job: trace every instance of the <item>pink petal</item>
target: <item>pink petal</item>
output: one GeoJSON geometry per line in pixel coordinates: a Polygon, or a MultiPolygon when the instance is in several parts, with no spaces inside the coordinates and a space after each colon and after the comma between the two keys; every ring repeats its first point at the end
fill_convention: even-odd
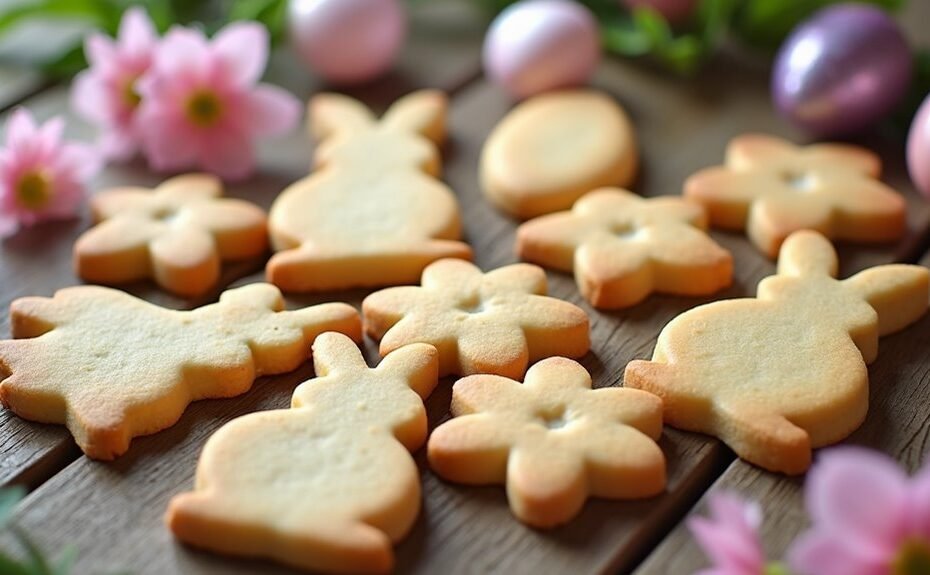
{"type": "Polygon", "coordinates": [[[870,558],[857,554],[853,546],[844,545],[842,541],[838,540],[835,533],[823,533],[812,530],[804,534],[795,540],[788,552],[788,564],[795,575],[886,575],[888,562],[874,557],[870,558]]]}
{"type": "Polygon", "coordinates": [[[907,506],[908,520],[908,533],[921,536],[926,540],[930,541],[930,463],[928,461],[912,479],[908,495],[910,500],[907,506]]]}
{"type": "Polygon", "coordinates": [[[134,6],[125,11],[120,24],[118,36],[118,41],[121,49],[131,56],[136,57],[144,55],[153,50],[157,43],[157,34],[154,24],[143,7],[134,6]]]}
{"type": "Polygon", "coordinates": [[[17,231],[19,226],[17,220],[14,218],[5,216],[0,213],[0,239],[12,236],[17,231]]]}
{"type": "Polygon", "coordinates": [[[249,130],[253,135],[262,136],[269,136],[283,134],[292,131],[300,119],[302,106],[298,100],[289,92],[279,87],[261,83],[248,94],[245,116],[249,121],[249,130]]]}
{"type": "Polygon", "coordinates": [[[906,494],[907,477],[893,459],[882,454],[861,448],[843,447],[823,452],[809,474],[805,488],[805,501],[815,528],[826,533],[831,533],[838,539],[868,555],[886,555],[894,549],[901,536],[904,525],[907,501],[906,494]]]}
{"type": "Polygon", "coordinates": [[[117,56],[116,47],[110,38],[100,33],[92,33],[85,39],[84,49],[87,59],[91,66],[106,69],[115,63],[117,56]]]}
{"type": "Polygon", "coordinates": [[[55,116],[44,123],[39,129],[39,138],[42,144],[45,149],[56,149],[61,142],[65,126],[63,118],[59,116],[55,116]]]}
{"type": "Polygon", "coordinates": [[[56,168],[66,173],[77,182],[85,182],[97,174],[102,167],[102,161],[101,154],[92,147],[87,145],[75,143],[69,143],[62,147],[57,160],[56,168]]]}
{"type": "Polygon", "coordinates": [[[102,133],[97,143],[98,149],[104,160],[110,161],[121,162],[128,161],[138,153],[139,146],[134,135],[122,129],[113,128],[102,133]]]}
{"type": "Polygon", "coordinates": [[[229,130],[217,133],[212,134],[201,142],[201,163],[206,170],[215,174],[226,180],[232,181],[246,178],[254,171],[254,153],[251,142],[248,138],[229,130]]]}
{"type": "Polygon", "coordinates": [[[70,95],[70,102],[73,109],[86,121],[99,125],[108,123],[111,117],[110,108],[110,99],[102,79],[90,68],[79,73],[74,79],[70,95]]]}
{"type": "Polygon", "coordinates": [[[158,171],[172,171],[190,167],[197,161],[197,132],[169,113],[165,113],[156,103],[149,101],[144,101],[139,117],[140,135],[143,150],[151,167],[158,171]]]}
{"type": "Polygon", "coordinates": [[[37,129],[35,121],[31,113],[25,108],[19,106],[11,115],[6,127],[7,131],[7,146],[14,149],[29,143],[36,133],[37,129]]]}
{"type": "Polygon", "coordinates": [[[210,68],[210,63],[208,43],[203,33],[198,30],[175,26],[169,30],[163,39],[157,51],[155,59],[155,65],[157,73],[166,75],[170,78],[177,75],[196,76],[205,76],[210,68]]]}
{"type": "Polygon", "coordinates": [[[724,569],[736,574],[755,575],[763,569],[765,560],[757,532],[761,519],[761,511],[757,504],[745,502],[738,497],[725,492],[716,492],[711,494],[708,504],[710,511],[710,518],[694,517],[688,520],[687,524],[697,541],[716,567],[724,569]]]}
{"type": "Polygon", "coordinates": [[[212,41],[212,50],[224,64],[225,72],[236,86],[251,86],[260,78],[267,63],[269,47],[269,37],[266,29],[259,24],[252,22],[234,22],[221,29],[212,41]]]}

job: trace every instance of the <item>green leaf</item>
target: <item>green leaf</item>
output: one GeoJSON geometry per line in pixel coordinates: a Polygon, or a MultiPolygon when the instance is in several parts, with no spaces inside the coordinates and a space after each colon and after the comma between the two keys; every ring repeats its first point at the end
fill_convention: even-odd
{"type": "Polygon", "coordinates": [[[69,575],[72,569],[77,556],[77,547],[73,545],[68,545],[61,553],[58,560],[55,564],[52,573],[55,575],[69,575]]]}
{"type": "Polygon", "coordinates": [[[10,519],[17,503],[25,496],[25,491],[22,487],[16,486],[7,488],[0,489],[0,528],[4,528],[10,519]]]}
{"type": "Polygon", "coordinates": [[[16,526],[10,526],[9,528],[19,543],[26,551],[28,562],[26,563],[29,567],[34,575],[54,575],[49,563],[41,549],[23,530],[16,526]]]}
{"type": "Polygon", "coordinates": [[[615,23],[606,25],[602,29],[602,42],[607,50],[616,53],[627,56],[640,56],[648,53],[652,48],[652,43],[647,35],[640,30],[632,27],[615,23]]]}
{"type": "Polygon", "coordinates": [[[0,552],[0,573],[7,575],[35,575],[27,566],[0,552]]]}
{"type": "Polygon", "coordinates": [[[105,4],[100,0],[41,0],[18,6],[0,13],[0,33],[14,26],[34,18],[75,19],[85,20],[95,25],[102,26],[106,23],[107,13],[105,4]]]}
{"type": "Polygon", "coordinates": [[[41,64],[42,70],[47,76],[65,78],[78,72],[87,66],[87,63],[82,44],[77,44],[51,60],[41,64]]]}

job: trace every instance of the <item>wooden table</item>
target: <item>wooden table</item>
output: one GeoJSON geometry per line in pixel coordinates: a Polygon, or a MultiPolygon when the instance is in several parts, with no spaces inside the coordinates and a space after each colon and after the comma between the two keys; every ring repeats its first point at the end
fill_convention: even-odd
{"type": "MultiPolygon", "coordinates": [[[[581,515],[564,527],[545,532],[529,529],[512,519],[502,488],[472,488],[444,483],[428,470],[422,451],[414,455],[423,475],[424,508],[411,534],[396,548],[399,572],[589,573],[593,572],[688,573],[707,563],[682,524],[686,515],[703,512],[705,494],[720,489],[737,489],[762,501],[766,515],[764,544],[772,557],[780,556],[790,539],[806,526],[801,497],[802,480],[768,473],[740,461],[716,439],[667,428],[660,442],[668,461],[668,492],[651,500],[632,502],[589,501],[581,515]]],[[[63,428],[30,423],[0,410],[0,485],[21,484],[32,490],[16,511],[15,519],[49,551],[74,543],[79,551],[76,574],[129,570],[134,573],[285,573],[290,571],[264,562],[236,561],[192,550],[175,542],[161,521],[169,497],[191,486],[198,454],[206,438],[225,422],[251,411],[287,407],[293,387],[313,375],[309,364],[291,374],[259,379],[249,393],[233,399],[196,402],[173,428],[134,441],[128,454],[109,464],[85,459],[63,428]]],[[[680,193],[683,178],[699,168],[720,162],[727,139],[744,131],[761,131],[804,139],[774,115],[768,96],[768,71],[764,64],[723,55],[694,79],[678,79],[645,63],[606,59],[593,84],[615,96],[628,109],[639,131],[644,164],[634,190],[646,196],[680,193]]],[[[401,94],[420,87],[444,88],[451,96],[450,141],[444,150],[444,178],[459,195],[467,241],[474,247],[478,264],[485,270],[513,262],[514,221],[494,209],[483,197],[477,182],[478,157],[484,139],[512,104],[480,74],[480,41],[485,22],[465,5],[416,4],[412,36],[394,75],[351,93],[380,110],[401,94]]],[[[740,235],[714,232],[715,239],[735,255],[735,285],[715,298],[692,299],[656,296],[623,312],[598,312],[582,301],[570,276],[550,272],[550,293],[582,306],[591,315],[593,350],[583,361],[598,386],[621,385],[624,366],[632,359],[649,357],[661,327],[680,312],[713,299],[752,296],[757,282],[775,268],[740,235]]],[[[930,357],[927,353],[930,315],[916,325],[882,341],[879,359],[870,367],[871,405],[867,422],[848,441],[889,452],[911,470],[921,465],[930,431],[930,357]]],[[[8,303],[22,295],[51,295],[56,289],[80,282],[72,273],[70,254],[73,241],[89,224],[88,216],[79,221],[38,226],[0,243],[0,333],[9,334],[8,303]]],[[[902,145],[873,136],[861,141],[883,155],[887,182],[904,193],[909,203],[909,233],[897,245],[867,248],[840,245],[842,276],[889,261],[930,263],[930,205],[918,198],[905,173],[902,145]]],[[[260,148],[261,175],[229,188],[229,194],[269,206],[279,190],[307,173],[313,147],[303,130],[260,148]]],[[[68,88],[0,68],[0,111],[23,103],[41,117],[64,113],[72,137],[91,139],[93,132],[68,112],[68,88]]],[[[267,76],[305,98],[322,88],[284,53],[276,55],[267,76]]],[[[154,185],[160,179],[139,163],[108,168],[93,183],[94,190],[120,184],[154,185]]],[[[181,300],[142,283],[128,287],[130,292],[170,308],[192,308],[214,300],[221,289],[199,300],[181,300]]],[[[902,19],[915,43],[930,44],[930,35],[917,31],[930,15],[930,4],[914,1],[902,19]]],[[[260,281],[263,261],[226,267],[222,287],[260,281]]],[[[427,403],[431,428],[448,418],[450,380],[442,382],[427,403]]],[[[358,306],[366,291],[287,298],[291,307],[338,299],[358,306]]],[[[375,362],[375,345],[366,341],[366,356],[375,362]]]]}

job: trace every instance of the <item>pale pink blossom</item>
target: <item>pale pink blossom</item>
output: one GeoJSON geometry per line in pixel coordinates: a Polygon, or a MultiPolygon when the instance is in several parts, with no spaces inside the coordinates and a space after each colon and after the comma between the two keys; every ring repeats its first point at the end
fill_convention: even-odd
{"type": "Polygon", "coordinates": [[[710,517],[691,517],[686,524],[713,565],[713,567],[697,572],[701,575],[762,575],[766,569],[765,559],[758,531],[763,517],[758,503],[746,501],[734,494],[726,492],[714,492],[709,497],[708,504],[710,517]]]}
{"type": "Polygon", "coordinates": [[[139,134],[137,112],[140,102],[138,83],[140,79],[149,69],[158,43],[158,37],[154,25],[143,8],[134,6],[124,13],[116,41],[98,32],[86,38],[84,50],[90,66],[75,78],[71,95],[72,107],[86,120],[98,126],[102,131],[100,142],[101,151],[108,159],[125,160],[135,155],[139,147],[139,134]]]}
{"type": "Polygon", "coordinates": [[[281,134],[293,129],[300,116],[300,103],[283,89],[258,82],[267,62],[269,45],[268,33],[261,25],[254,23],[233,23],[224,28],[210,41],[198,30],[176,27],[166,34],[157,52],[153,66],[140,85],[142,104],[139,112],[144,150],[152,168],[162,171],[178,171],[197,166],[227,179],[238,179],[248,176],[254,169],[253,141],[257,138],[281,134]]]}
{"type": "Polygon", "coordinates": [[[930,573],[930,465],[926,465],[911,479],[893,459],[883,454],[860,448],[844,447],[823,452],[809,473],[805,486],[805,500],[812,524],[812,528],[796,540],[789,553],[789,564],[798,575],[906,575],[930,573]]]}
{"type": "Polygon", "coordinates": [[[21,226],[30,226],[42,220],[74,217],[84,196],[84,184],[100,167],[99,157],[90,146],[62,141],[64,122],[59,118],[54,118],[39,127],[28,110],[21,108],[13,112],[7,124],[5,145],[0,150],[0,237],[11,235],[21,226]]]}

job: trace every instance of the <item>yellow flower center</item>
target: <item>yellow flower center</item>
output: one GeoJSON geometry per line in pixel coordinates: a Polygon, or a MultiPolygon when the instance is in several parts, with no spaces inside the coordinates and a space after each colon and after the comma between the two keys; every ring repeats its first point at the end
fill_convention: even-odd
{"type": "Polygon", "coordinates": [[[903,544],[897,554],[892,564],[892,571],[893,575],[930,575],[930,544],[926,541],[918,539],[911,539],[903,544]]]}
{"type": "Polygon", "coordinates": [[[195,93],[187,102],[186,110],[189,119],[195,124],[204,127],[209,127],[216,123],[220,118],[222,111],[222,104],[215,93],[206,90],[202,90],[195,93]]]}
{"type": "Polygon", "coordinates": [[[15,194],[18,203],[23,207],[30,210],[37,210],[42,208],[47,204],[51,197],[51,187],[48,179],[41,171],[30,171],[22,175],[16,185],[15,194]]]}
{"type": "Polygon", "coordinates": [[[138,77],[133,77],[126,81],[123,87],[123,99],[126,105],[131,109],[135,109],[141,102],[141,97],[136,88],[138,77]]]}

